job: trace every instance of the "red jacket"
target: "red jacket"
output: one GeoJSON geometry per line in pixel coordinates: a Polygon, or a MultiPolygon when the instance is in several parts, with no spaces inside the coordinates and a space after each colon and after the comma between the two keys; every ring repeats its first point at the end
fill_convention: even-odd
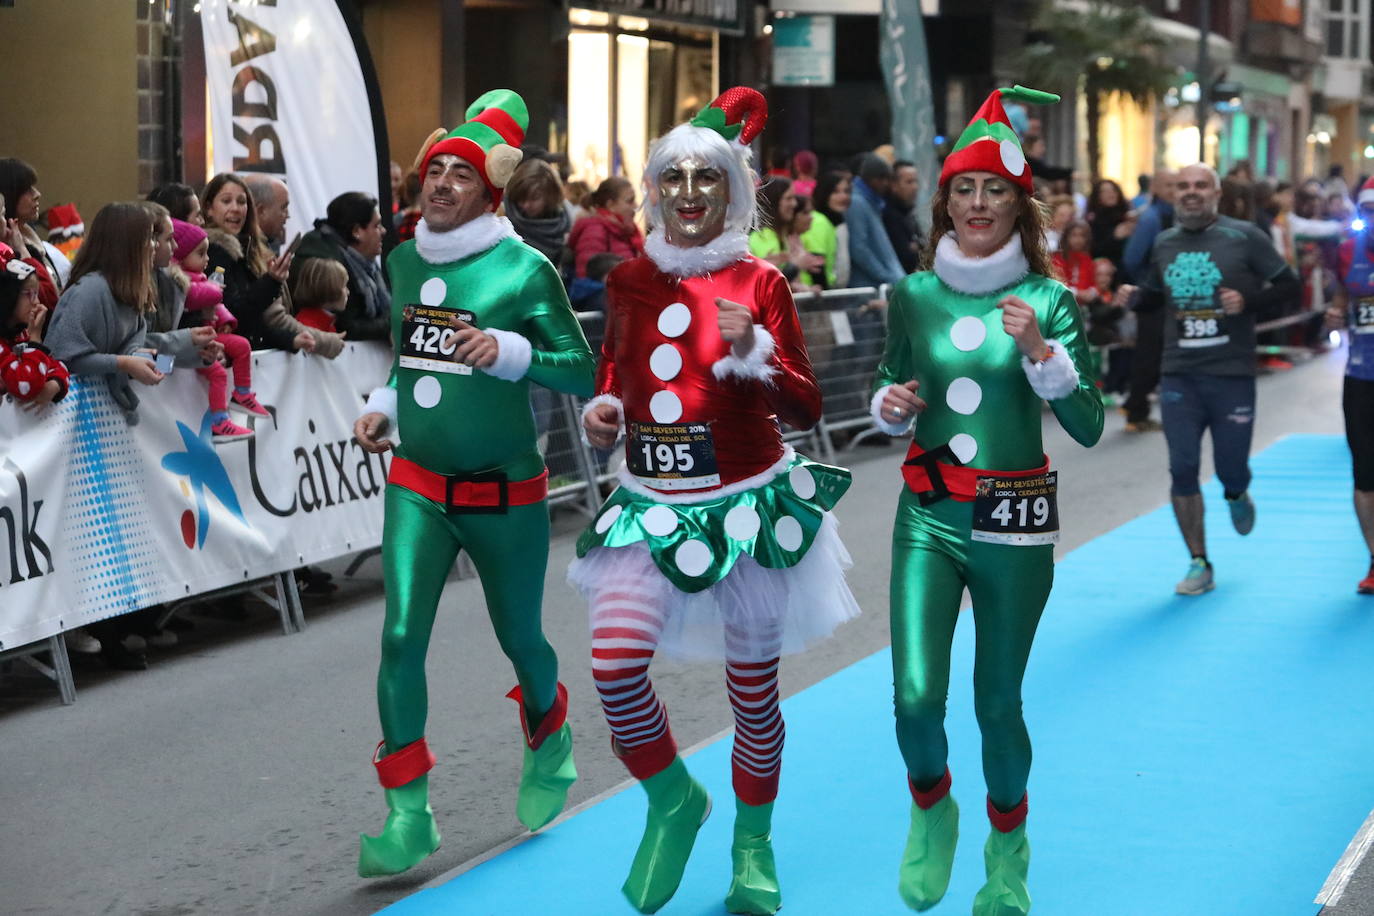
{"type": "Polygon", "coordinates": [[[574,224],[568,239],[568,245],[575,254],[575,277],[585,277],[587,264],[590,259],[601,253],[613,253],[627,260],[633,259],[643,253],[643,238],[637,226],[632,222],[626,222],[605,209],[598,209],[594,214],[581,218],[574,224]]]}
{"type": "Polygon", "coordinates": [[[332,333],[338,332],[335,322],[335,313],[323,308],[313,307],[300,309],[295,316],[300,323],[311,328],[332,333]]]}
{"type": "Polygon", "coordinates": [[[1081,251],[1053,254],[1054,265],[1063,278],[1063,282],[1072,290],[1079,291],[1090,289],[1096,286],[1093,260],[1089,253],[1081,251]]]}
{"type": "Polygon", "coordinates": [[[13,339],[0,338],[0,389],[8,393],[21,403],[33,400],[47,381],[54,380],[58,382],[61,390],[53,400],[57,401],[66,395],[69,385],[69,371],[61,361],[53,357],[40,345],[28,343],[27,333],[22,331],[13,339]]]}

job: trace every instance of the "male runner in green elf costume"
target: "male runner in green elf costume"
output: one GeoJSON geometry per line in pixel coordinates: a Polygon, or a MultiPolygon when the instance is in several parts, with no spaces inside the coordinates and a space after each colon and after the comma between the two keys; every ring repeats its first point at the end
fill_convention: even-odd
{"type": "Polygon", "coordinates": [[[529,382],[587,397],[592,393],[594,360],[555,269],[543,256],[520,241],[507,221],[493,213],[517,163],[528,119],[525,102],[511,90],[494,90],[481,96],[466,112],[467,121],[443,137],[438,131],[421,154],[421,215],[414,241],[401,244],[387,259],[393,287],[392,333],[397,359],[387,385],[373,391],[354,431],[362,447],[376,453],[395,446],[386,492],[383,555],[386,604],[377,697],[384,738],[373,758],[391,811],[379,837],[362,836],[358,873],[366,877],[404,872],[438,849],[440,838],[428,800],[427,772],[436,762],[424,739],[427,704],[425,658],[443,584],[460,548],[467,551],[481,579],[495,635],[514,666],[519,685],[507,695],[517,701],[526,745],[516,813],[524,826],[537,831],[559,814],[575,776],[565,688],[558,680],[557,659],[541,628],[541,603],[549,540],[547,477],[529,404],[529,382]]]}

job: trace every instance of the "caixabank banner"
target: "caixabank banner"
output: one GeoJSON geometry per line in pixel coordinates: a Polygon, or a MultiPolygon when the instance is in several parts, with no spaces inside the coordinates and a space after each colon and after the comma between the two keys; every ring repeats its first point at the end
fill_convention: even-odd
{"type": "Polygon", "coordinates": [[[141,400],[134,424],[112,399],[103,378],[75,378],[67,398],[42,413],[23,412],[12,402],[0,403],[0,650],[21,645],[97,620],[380,545],[388,456],[366,454],[352,438],[352,425],[364,405],[363,394],[386,381],[393,360],[390,349],[379,343],[351,343],[336,360],[278,351],[254,353],[253,384],[272,417],[253,420],[254,438],[215,444],[211,439],[206,384],[193,370],[176,370],[157,386],[133,385],[141,400]]]}

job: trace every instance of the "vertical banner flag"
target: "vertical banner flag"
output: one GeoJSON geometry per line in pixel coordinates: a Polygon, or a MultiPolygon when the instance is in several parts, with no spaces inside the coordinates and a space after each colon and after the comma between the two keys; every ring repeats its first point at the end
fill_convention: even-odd
{"type": "Polygon", "coordinates": [[[282,180],[291,189],[291,218],[286,228],[286,239],[311,228],[314,218],[323,218],[329,201],[346,191],[362,191],[378,198],[382,213],[390,213],[389,155],[383,109],[371,58],[351,0],[203,0],[201,15],[215,172],[268,175],[282,180]]]}
{"type": "Polygon", "coordinates": [[[939,170],[934,142],[935,132],[933,100],[921,4],[907,0],[883,0],[880,28],[880,60],[889,94],[892,117],[892,140],[898,158],[915,162],[920,176],[921,187],[916,209],[917,218],[924,231],[929,229],[929,207],[935,188],[939,170]]]}

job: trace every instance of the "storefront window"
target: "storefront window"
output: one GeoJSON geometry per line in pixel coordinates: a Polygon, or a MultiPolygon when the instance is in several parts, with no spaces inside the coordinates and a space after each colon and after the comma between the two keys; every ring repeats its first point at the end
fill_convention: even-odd
{"type": "Polygon", "coordinates": [[[575,9],[570,11],[568,94],[568,153],[573,177],[594,188],[601,180],[614,175],[624,176],[638,187],[649,142],[696,112],[715,96],[717,41],[713,33],[673,27],[639,18],[610,16],[605,13],[575,9]]]}

